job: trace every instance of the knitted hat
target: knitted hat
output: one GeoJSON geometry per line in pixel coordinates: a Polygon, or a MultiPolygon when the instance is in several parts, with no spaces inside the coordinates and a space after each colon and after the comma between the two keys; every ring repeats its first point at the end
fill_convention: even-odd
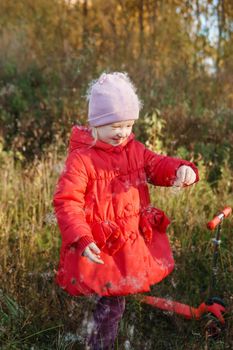
{"type": "Polygon", "coordinates": [[[126,73],[115,72],[110,74],[103,73],[97,81],[96,81],[90,86],[87,97],[89,102],[88,111],[88,117],[89,125],[94,127],[122,121],[139,119],[139,111],[141,107],[141,103],[136,93],[135,88],[126,73]]]}

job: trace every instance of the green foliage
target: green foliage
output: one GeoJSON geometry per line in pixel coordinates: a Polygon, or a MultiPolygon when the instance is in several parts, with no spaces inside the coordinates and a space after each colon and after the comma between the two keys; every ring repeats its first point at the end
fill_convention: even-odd
{"type": "Polygon", "coordinates": [[[164,130],[166,122],[161,118],[161,114],[159,110],[155,109],[150,113],[146,113],[145,116],[138,121],[135,126],[135,130],[138,135],[142,141],[146,144],[146,146],[153,150],[154,150],[159,153],[161,152],[165,152],[165,149],[162,140],[163,135],[164,137],[164,130]]]}
{"type": "MultiPolygon", "coordinates": [[[[41,154],[42,150],[52,142],[56,140],[57,135],[61,135],[65,139],[72,123],[76,121],[75,111],[79,108],[84,110],[85,100],[81,101],[76,94],[81,92],[75,88],[66,88],[59,90],[63,78],[42,72],[41,68],[35,66],[29,67],[27,71],[20,73],[8,65],[2,82],[12,81],[6,85],[2,84],[1,95],[1,121],[2,131],[5,135],[5,146],[8,150],[13,144],[13,149],[31,158],[41,154]]],[[[225,158],[230,156],[230,164],[233,164],[232,157],[232,111],[225,109],[213,111],[203,107],[193,114],[191,96],[186,100],[180,103],[174,95],[173,100],[167,100],[163,93],[158,99],[163,98],[162,113],[158,109],[152,108],[150,112],[141,117],[136,128],[137,133],[143,142],[151,143],[148,138],[154,138],[151,146],[159,151],[163,148],[170,154],[179,153],[182,146],[184,155],[193,154],[194,158],[203,157],[204,161],[210,168],[209,180],[213,182],[217,180],[220,174],[219,170],[225,158]]],[[[164,86],[164,94],[170,90],[170,97],[176,90],[164,86]]],[[[72,65],[69,69],[75,69],[72,65]]],[[[84,85],[81,91],[84,93],[84,85]]],[[[80,122],[85,119],[81,117],[80,122]]]]}
{"type": "Polygon", "coordinates": [[[0,331],[0,344],[6,344],[8,338],[9,339],[10,338],[10,342],[9,346],[3,348],[6,349],[17,349],[17,347],[15,347],[14,338],[16,335],[21,324],[21,322],[24,317],[24,312],[14,300],[0,290],[0,320],[1,324],[0,331]],[[9,336],[9,331],[11,331],[12,332],[10,337],[9,336]]]}

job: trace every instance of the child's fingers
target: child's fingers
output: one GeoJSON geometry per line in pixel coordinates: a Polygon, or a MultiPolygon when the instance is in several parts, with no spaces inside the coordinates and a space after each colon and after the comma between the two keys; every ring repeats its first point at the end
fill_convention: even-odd
{"type": "Polygon", "coordinates": [[[177,170],[177,174],[176,180],[175,180],[173,185],[177,187],[181,187],[184,185],[190,185],[194,183],[196,179],[196,175],[192,168],[188,166],[182,166],[177,170]]]}
{"type": "Polygon", "coordinates": [[[181,187],[182,186],[182,182],[178,179],[176,179],[173,184],[174,187],[181,187]]]}
{"type": "Polygon", "coordinates": [[[180,168],[179,175],[179,179],[182,185],[185,181],[187,172],[187,168],[184,166],[180,168]]]}
{"type": "Polygon", "coordinates": [[[176,178],[173,184],[173,186],[180,187],[182,187],[183,184],[185,179],[186,171],[185,166],[180,166],[182,167],[179,167],[176,174],[176,178]]]}
{"type": "Polygon", "coordinates": [[[90,245],[88,247],[93,251],[95,252],[93,253],[100,254],[100,250],[97,245],[93,242],[94,243],[88,244],[90,245]]]}
{"type": "Polygon", "coordinates": [[[83,255],[93,262],[100,264],[104,264],[104,261],[100,259],[100,256],[95,254],[94,252],[93,254],[89,247],[87,247],[84,252],[83,255]]]}
{"type": "Polygon", "coordinates": [[[188,169],[187,167],[186,173],[185,184],[190,185],[194,183],[196,179],[196,175],[194,171],[189,167],[188,169]]]}
{"type": "Polygon", "coordinates": [[[96,255],[94,255],[94,254],[90,252],[89,256],[88,256],[91,261],[99,264],[104,264],[104,261],[100,259],[100,257],[96,255]]]}

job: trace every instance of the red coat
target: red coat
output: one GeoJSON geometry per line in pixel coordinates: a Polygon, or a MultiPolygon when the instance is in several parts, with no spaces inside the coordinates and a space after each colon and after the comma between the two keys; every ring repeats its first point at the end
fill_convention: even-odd
{"type": "Polygon", "coordinates": [[[151,206],[147,182],[160,186],[171,186],[176,176],[176,170],[183,164],[192,166],[197,175],[197,170],[193,164],[183,160],[160,155],[149,150],[141,143],[135,140],[133,134],[121,145],[115,146],[99,141],[95,145],[88,129],[76,126],[72,131],[69,153],[64,170],[59,179],[54,196],[55,211],[62,237],[59,268],[56,278],[57,283],[71,295],[86,295],[96,293],[100,295],[123,295],[149,291],[151,285],[159,282],[173,270],[174,262],[167,236],[165,232],[169,220],[162,211],[151,206]],[[93,241],[99,246],[104,265],[96,264],[81,255],[85,247],[93,241]]]}

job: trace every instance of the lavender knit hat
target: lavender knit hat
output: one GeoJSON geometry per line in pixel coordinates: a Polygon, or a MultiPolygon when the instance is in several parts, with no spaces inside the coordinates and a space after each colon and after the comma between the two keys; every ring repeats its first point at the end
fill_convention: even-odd
{"type": "Polygon", "coordinates": [[[93,82],[89,88],[87,95],[87,98],[89,102],[88,111],[88,117],[89,125],[95,127],[121,121],[132,120],[138,119],[140,109],[142,105],[136,93],[136,90],[126,73],[115,72],[110,74],[103,73],[98,80],[93,82]]]}

